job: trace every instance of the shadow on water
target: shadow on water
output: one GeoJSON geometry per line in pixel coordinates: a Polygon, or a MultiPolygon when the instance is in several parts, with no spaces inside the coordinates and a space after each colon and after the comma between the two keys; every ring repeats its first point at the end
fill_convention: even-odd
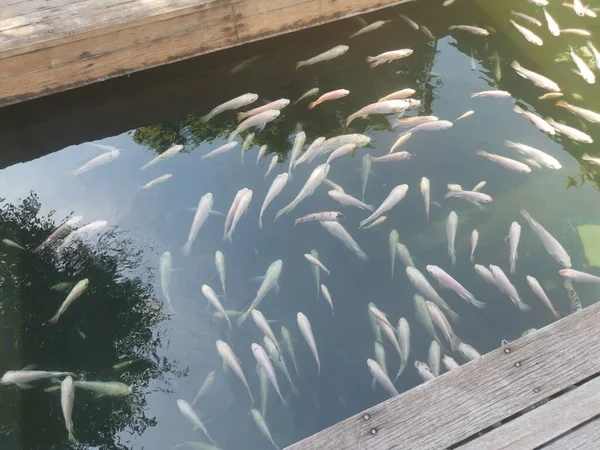
{"type": "MultiPolygon", "coordinates": [[[[81,240],[58,254],[55,249],[47,248],[37,255],[30,252],[58,226],[52,214],[40,215],[41,205],[37,195],[32,193],[18,204],[5,203],[0,206],[0,235],[17,242],[29,252],[2,245],[0,249],[0,312],[2,325],[2,368],[8,370],[35,364],[39,370],[73,371],[88,381],[119,381],[135,387],[132,394],[123,398],[95,397],[86,391],[77,389],[77,401],[85,404],[80,414],[87,417],[86,421],[76,420],[76,434],[79,440],[96,447],[127,449],[117,436],[122,432],[139,436],[149,427],[156,425],[156,420],[147,410],[146,394],[149,389],[165,389],[165,374],[183,375],[174,363],[159,356],[164,337],[160,324],[166,318],[150,284],[153,273],[144,264],[142,252],[125,233],[114,227],[98,236],[93,244],[81,240]],[[84,278],[91,280],[88,289],[65,313],[54,327],[47,323],[69,292],[50,289],[59,283],[76,282],[84,278]],[[113,365],[134,359],[134,363],[127,367],[115,370],[113,365]]],[[[4,412],[0,420],[0,429],[5,433],[6,449],[65,449],[65,431],[58,392],[43,393],[41,381],[34,389],[22,390],[14,386],[0,387],[0,403],[4,412]]]]}

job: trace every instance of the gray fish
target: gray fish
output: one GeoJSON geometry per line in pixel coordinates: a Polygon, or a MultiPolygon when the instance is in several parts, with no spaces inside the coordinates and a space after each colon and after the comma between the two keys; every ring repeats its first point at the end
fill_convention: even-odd
{"type": "Polygon", "coordinates": [[[571,260],[567,252],[557,240],[540,224],[534,219],[530,215],[525,209],[521,209],[520,214],[527,220],[533,231],[537,234],[548,253],[560,264],[567,268],[571,268],[571,260]]]}
{"type": "Polygon", "coordinates": [[[321,225],[333,236],[338,239],[348,248],[354,253],[364,262],[368,261],[369,258],[354,240],[344,227],[338,222],[320,222],[321,225]]]}
{"type": "Polygon", "coordinates": [[[61,383],[61,406],[65,422],[66,428],[68,432],[68,440],[72,443],[77,443],[74,433],[74,428],[72,418],[72,413],[75,395],[75,389],[73,379],[71,376],[67,376],[61,383]]]}
{"type": "Polygon", "coordinates": [[[302,312],[297,312],[297,320],[299,328],[316,361],[318,368],[318,373],[320,373],[320,362],[317,348],[315,339],[313,334],[311,325],[308,319],[302,312]]]}
{"type": "Polygon", "coordinates": [[[303,66],[307,66],[330,60],[340,56],[344,54],[348,51],[349,47],[345,45],[338,45],[329,50],[307,60],[299,61],[296,65],[296,70],[303,66]]]}
{"type": "Polygon", "coordinates": [[[194,399],[191,405],[193,406],[210,388],[213,385],[215,377],[215,371],[211,371],[207,376],[204,381],[194,399]]]}
{"type": "Polygon", "coordinates": [[[398,203],[405,197],[409,187],[406,183],[395,187],[391,190],[387,197],[382,203],[369,217],[359,223],[359,229],[362,228],[370,222],[372,222],[395,206],[398,203]]]}
{"type": "Polygon", "coordinates": [[[282,173],[277,176],[273,181],[266,195],[260,210],[259,219],[259,228],[262,229],[263,225],[262,217],[264,212],[267,207],[282,191],[286,185],[289,177],[289,173],[282,173]]]}
{"type": "Polygon", "coordinates": [[[389,247],[391,262],[391,277],[393,281],[395,264],[397,249],[397,245],[399,240],[399,236],[397,231],[394,229],[390,231],[389,238],[389,247]]]}
{"type": "Polygon", "coordinates": [[[238,325],[242,324],[253,309],[255,309],[271,290],[278,286],[278,280],[281,274],[283,265],[282,260],[276,260],[268,267],[263,281],[257,292],[255,297],[247,311],[239,317],[237,321],[238,325]]]}
{"type": "Polygon", "coordinates": [[[212,193],[206,193],[200,200],[188,235],[188,239],[182,250],[184,256],[188,256],[190,253],[192,245],[196,238],[200,230],[211,212],[213,205],[213,197],[212,193]]]}
{"type": "Polygon", "coordinates": [[[296,160],[301,151],[303,150],[306,139],[306,135],[304,131],[300,131],[300,132],[296,134],[294,141],[293,147],[291,152],[289,160],[288,175],[290,175],[293,168],[296,160]]]}
{"type": "MultiPolygon", "coordinates": [[[[316,265],[312,264],[311,266],[311,270],[315,279],[317,288],[317,300],[318,300],[320,292],[320,268],[316,265]]],[[[313,249],[312,249],[310,253],[310,255],[314,258],[318,260],[319,255],[317,251],[313,249]]]]}
{"type": "Polygon", "coordinates": [[[89,279],[85,278],[87,279],[80,280],[71,290],[68,295],[59,308],[56,314],[52,318],[48,320],[48,324],[55,325],[61,316],[67,309],[76,299],[80,297],[87,288],[89,284],[89,279]]]}
{"type": "Polygon", "coordinates": [[[143,166],[142,166],[140,170],[143,170],[159,162],[173,157],[179,153],[183,149],[183,145],[173,145],[165,151],[159,155],[143,166]]]}
{"type": "Polygon", "coordinates": [[[506,275],[499,266],[491,265],[489,267],[491,273],[494,278],[495,284],[499,290],[508,296],[519,309],[523,312],[527,312],[531,311],[531,307],[523,302],[520,297],[514,285],[510,281],[506,275]]]}
{"type": "Polygon", "coordinates": [[[239,360],[229,345],[223,341],[219,340],[216,343],[216,347],[218,352],[223,360],[223,364],[229,367],[240,379],[246,388],[247,390],[252,404],[254,404],[254,399],[253,397],[239,360]]]}
{"type": "Polygon", "coordinates": [[[346,217],[343,213],[336,211],[327,211],[323,212],[312,213],[308,214],[295,220],[294,227],[301,223],[305,223],[311,221],[339,221],[346,217]]]}
{"type": "Polygon", "coordinates": [[[189,403],[181,399],[177,399],[177,405],[180,411],[185,418],[196,428],[200,429],[214,445],[215,443],[211,436],[209,435],[207,430],[189,403]]]}
{"type": "Polygon", "coordinates": [[[284,347],[288,353],[291,359],[295,369],[297,375],[299,376],[299,373],[293,346],[291,335],[289,331],[285,326],[281,326],[281,333],[284,344],[284,347]]]}
{"type": "Polygon", "coordinates": [[[268,428],[265,420],[261,413],[257,409],[252,409],[251,414],[256,425],[261,432],[272,444],[277,450],[280,449],[274,441],[270,432],[268,428]]]}
{"type": "Polygon", "coordinates": [[[236,109],[246,106],[254,102],[258,99],[258,95],[251,93],[247,93],[226,102],[216,107],[212,110],[206,115],[201,117],[200,121],[205,123],[217,115],[225,111],[236,109]]]}
{"type": "Polygon", "coordinates": [[[240,123],[233,132],[230,133],[228,140],[230,143],[234,138],[234,137],[247,130],[256,127],[261,131],[265,128],[266,124],[274,120],[280,116],[281,112],[278,110],[269,110],[249,117],[240,123]]]}
{"type": "Polygon", "coordinates": [[[387,375],[381,366],[375,361],[371,359],[367,359],[367,365],[371,374],[392,397],[399,395],[399,393],[394,386],[392,382],[387,375]]]}
{"type": "Polygon", "coordinates": [[[538,280],[531,276],[527,276],[526,278],[529,286],[536,296],[548,307],[555,317],[556,319],[560,319],[561,317],[560,315],[554,307],[551,301],[543,289],[538,280]]]}
{"type": "Polygon", "coordinates": [[[428,361],[430,369],[434,376],[439,376],[440,374],[441,350],[440,346],[437,341],[432,341],[430,345],[429,350],[428,361]]]}
{"type": "Polygon", "coordinates": [[[225,299],[227,297],[226,290],[226,284],[225,286],[226,278],[226,273],[224,256],[221,251],[215,251],[215,265],[218,273],[222,288],[225,299]]]}
{"type": "Polygon", "coordinates": [[[323,164],[316,167],[303,187],[294,199],[285,207],[279,210],[276,215],[274,221],[282,215],[290,212],[302,201],[310,196],[323,181],[329,172],[330,166],[327,164],[323,164]]]}
{"type": "Polygon", "coordinates": [[[456,261],[456,257],[455,242],[458,220],[457,214],[453,211],[451,211],[447,219],[446,226],[446,232],[448,248],[448,252],[452,265],[455,265],[456,261]]]}
{"type": "Polygon", "coordinates": [[[410,281],[420,294],[421,294],[427,299],[433,302],[449,315],[453,322],[457,322],[460,318],[439,295],[431,285],[424,275],[417,269],[409,266],[405,270],[410,281]]]}
{"type": "Polygon", "coordinates": [[[299,102],[304,99],[315,95],[319,93],[320,89],[315,87],[310,89],[300,96],[297,100],[293,102],[293,105],[295,105],[299,102]]]}

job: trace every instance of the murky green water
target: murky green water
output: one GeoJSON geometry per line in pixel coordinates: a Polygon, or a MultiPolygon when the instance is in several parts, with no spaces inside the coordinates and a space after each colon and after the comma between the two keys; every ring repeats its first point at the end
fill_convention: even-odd
{"type": "MultiPolygon", "coordinates": [[[[509,64],[513,59],[559,83],[569,103],[597,110],[598,96],[572,69],[567,46],[584,47],[586,39],[572,35],[551,36],[546,28],[524,24],[546,41],[542,48],[534,47],[507,24],[511,8],[544,19],[541,10],[524,1],[507,1],[492,21],[487,3],[459,0],[449,8],[409,5],[364,16],[366,21],[393,19],[381,29],[349,41],[347,36],[362,26],[357,19],[304,33],[298,42],[286,37],[242,72],[229,73],[241,60],[220,65],[211,76],[224,84],[212,87],[212,95],[162,121],[114,133],[94,142],[122,150],[117,160],[75,177],[69,173],[102,152],[98,148],[69,136],[70,121],[43,137],[24,135],[7,142],[39,142],[22,156],[24,162],[0,170],[0,238],[13,240],[28,250],[0,246],[1,334],[0,373],[33,364],[40,370],[72,371],[87,381],[119,381],[134,387],[127,397],[97,397],[77,388],[73,418],[79,448],[163,450],[185,441],[208,441],[178,412],[177,398],[191,403],[209,372],[215,371],[215,383],[193,407],[213,438],[222,449],[271,449],[252,419],[248,394],[235,373],[223,370],[215,341],[228,341],[240,361],[259,410],[263,404],[251,343],[263,343],[263,336],[251,319],[229,332],[226,322],[217,318],[199,289],[205,283],[222,295],[214,258],[217,249],[225,255],[227,296],[220,298],[227,310],[246,309],[259,287],[251,278],[263,275],[273,260],[283,260],[279,295],[269,294],[259,307],[279,338],[281,325],[290,330],[300,373],[296,374],[289,356],[285,356],[298,396],[278,368],[275,372],[287,405],[269,388],[265,417],[275,443],[282,448],[390,397],[379,385],[373,392],[366,360],[374,357],[374,339],[366,305],[373,301],[395,324],[404,316],[412,327],[409,366],[394,385],[401,393],[422,383],[412,363],[426,360],[431,339],[416,319],[412,298],[415,292],[399,259],[391,280],[388,236],[394,228],[423,274],[428,263],[441,266],[488,306],[480,311],[447,290],[437,290],[462,317],[454,329],[458,336],[484,354],[529,329],[543,327],[555,319],[527,286],[525,275],[537,277],[561,314],[572,309],[556,264],[518,212],[524,207],[561,242],[572,258],[573,268],[599,274],[588,262],[576,226],[599,223],[597,168],[580,160],[584,152],[600,157],[596,144],[578,144],[561,134],[551,138],[512,110],[515,104],[583,130],[600,141],[596,127],[555,106],[555,100],[538,100],[544,92],[516,74],[509,64]],[[298,167],[283,191],[264,212],[265,228],[258,229],[259,208],[275,175],[286,171],[294,135],[300,128],[307,134],[307,147],[316,137],[361,132],[372,138],[369,146],[332,162],[328,178],[360,199],[362,156],[386,154],[398,136],[390,117],[374,116],[343,126],[347,116],[363,106],[401,88],[415,88],[422,105],[406,115],[433,115],[451,122],[470,109],[476,112],[445,131],[417,132],[402,148],[414,155],[408,162],[374,162],[364,200],[378,206],[396,184],[409,184],[408,196],[386,214],[386,222],[370,230],[357,230],[366,212],[332,201],[324,184],[295,210],[272,223],[275,212],[293,199],[323,157],[298,167]],[[259,133],[241,164],[239,149],[201,161],[203,155],[223,144],[235,125],[235,113],[224,113],[205,125],[198,118],[218,104],[245,92],[256,92],[262,100],[294,99],[316,85],[324,92],[345,87],[350,95],[308,111],[306,100],[284,109],[280,117],[259,133]],[[522,314],[506,296],[477,276],[469,259],[471,231],[476,228],[480,234],[475,263],[500,265],[508,274],[509,249],[504,239],[513,220],[523,226],[516,274],[509,277],[533,312],[522,314]],[[215,210],[227,214],[236,192],[246,186],[254,192],[247,214],[240,220],[231,243],[222,241],[224,217],[210,214],[187,257],[181,254],[201,195],[213,193],[215,210]],[[520,160],[517,153],[504,146],[505,138],[538,148],[560,160],[562,170],[534,169],[529,174],[513,173],[475,154],[478,148],[520,160]],[[83,215],[83,224],[105,219],[109,227],[57,252],[56,246],[35,254],[30,252],[70,215],[83,215]],[[342,223],[370,258],[365,264],[316,222],[293,226],[293,220],[309,212],[339,210],[346,215],[342,223]],[[443,199],[450,182],[470,189],[482,180],[494,201],[482,209],[459,199],[443,199]],[[91,283],[54,326],[46,324],[68,294],[50,288],[60,282],[76,282],[87,277],[91,283]],[[315,248],[332,275],[320,274],[333,299],[335,315],[317,290],[310,265],[302,255],[315,248]],[[339,59],[293,71],[295,63],[340,44],[349,44],[350,51],[339,59]],[[299,310],[310,319],[321,361],[321,375],[295,321],[299,310]],[[370,70],[364,57],[399,48],[414,48],[413,56],[370,70]],[[444,225],[451,210],[458,214],[457,265],[450,266],[444,225]],[[161,286],[159,261],[164,252],[172,253],[173,269],[169,292],[175,314],[170,314],[161,286]],[[485,37],[446,30],[453,23],[493,27],[497,32],[485,37]],[[181,153],[140,172],[140,167],[175,143],[185,146],[181,153]],[[431,220],[427,223],[418,183],[425,175],[431,182],[431,220]],[[512,99],[470,99],[472,93],[493,88],[510,91],[512,99]],[[397,17],[402,11],[437,36],[433,42],[397,17]],[[168,172],[172,178],[149,189],[139,187],[168,172]],[[265,181],[267,166],[276,153],[280,162],[265,181]],[[257,149],[265,143],[270,151],[256,166],[257,149]],[[133,359],[135,363],[115,371],[114,364],[133,359]],[[73,144],[54,152],[57,141],[73,144]]],[[[0,388],[0,449],[69,449],[58,392],[44,392],[54,380],[36,382],[31,390],[6,385],[0,388]]],[[[595,33],[597,20],[577,16],[557,3],[548,8],[563,27],[583,28],[595,33]]],[[[574,284],[584,306],[596,301],[595,285],[574,284]]],[[[392,379],[399,365],[398,354],[383,336],[387,362],[392,379]]],[[[196,88],[182,84],[173,95],[180,98],[196,88]]],[[[461,364],[466,361],[458,353],[451,354],[461,364]]],[[[87,130],[73,129],[73,137],[87,130]]]]}

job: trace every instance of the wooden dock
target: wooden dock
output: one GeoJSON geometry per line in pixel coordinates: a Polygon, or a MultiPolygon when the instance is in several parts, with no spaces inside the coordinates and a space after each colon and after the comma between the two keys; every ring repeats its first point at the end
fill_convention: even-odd
{"type": "Polygon", "coordinates": [[[503,346],[476,360],[350,418],[291,446],[289,450],[317,450],[334,449],[355,450],[411,449],[420,450],[450,448],[463,450],[530,449],[587,449],[600,448],[600,304],[595,304],[516,341],[503,346]]]}
{"type": "Polygon", "coordinates": [[[57,92],[258,40],[311,27],[343,18],[406,2],[406,0],[127,0],[2,0],[0,7],[0,107],[57,92]]]}

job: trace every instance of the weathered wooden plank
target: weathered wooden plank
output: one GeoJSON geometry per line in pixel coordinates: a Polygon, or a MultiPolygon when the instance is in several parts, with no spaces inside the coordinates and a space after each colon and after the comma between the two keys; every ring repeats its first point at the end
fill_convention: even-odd
{"type": "Polygon", "coordinates": [[[361,450],[394,448],[426,450],[444,448],[473,436],[484,429],[572,385],[600,372],[600,334],[596,325],[600,319],[600,304],[596,304],[576,314],[571,315],[532,334],[494,351],[474,361],[394,398],[373,407],[291,446],[292,450],[353,449],[361,450]]]}
{"type": "Polygon", "coordinates": [[[576,429],[553,442],[542,447],[543,450],[587,450],[600,447],[600,418],[597,418],[576,429]]]}
{"type": "Polygon", "coordinates": [[[549,442],[572,429],[600,414],[600,377],[594,379],[551,400],[537,408],[509,422],[458,448],[462,450],[478,450],[482,449],[491,450],[499,449],[508,450],[517,450],[525,448],[535,448],[549,442]]]}

